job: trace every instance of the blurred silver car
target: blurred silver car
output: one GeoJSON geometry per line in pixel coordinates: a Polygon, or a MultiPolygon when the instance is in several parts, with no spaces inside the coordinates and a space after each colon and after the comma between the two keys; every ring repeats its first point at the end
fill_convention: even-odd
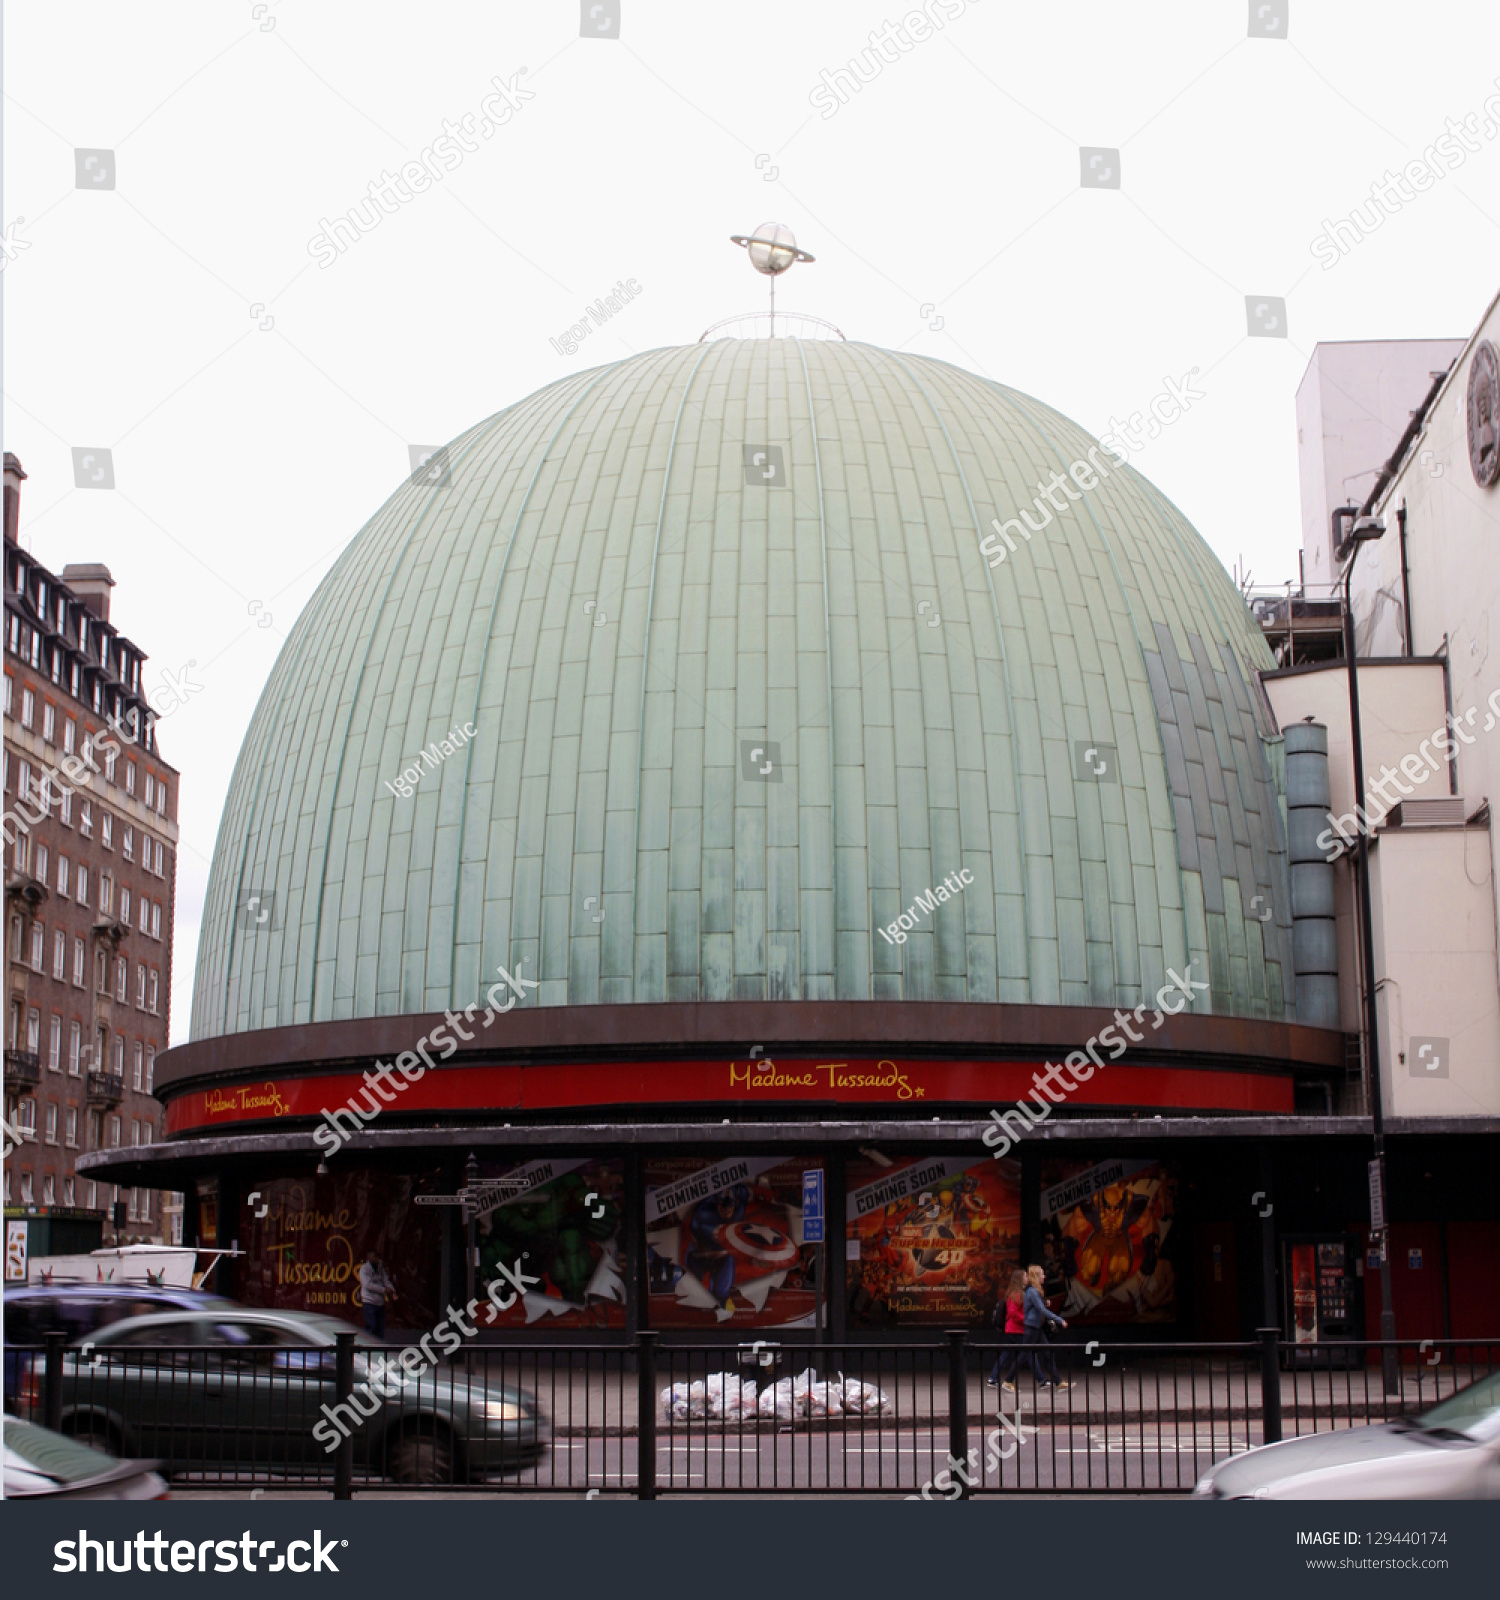
{"type": "Polygon", "coordinates": [[[1500,1375],[1499,1371],[1469,1385],[1430,1410],[1410,1418],[1387,1423],[1308,1435],[1253,1449],[1215,1464],[1196,1484],[1193,1496],[1208,1499],[1411,1500],[1500,1499],[1500,1375]]]}
{"type": "Polygon", "coordinates": [[[149,1462],[120,1460],[101,1450],[8,1415],[4,1418],[3,1483],[6,1500],[62,1499],[139,1500],[168,1498],[167,1486],[149,1462]]]}

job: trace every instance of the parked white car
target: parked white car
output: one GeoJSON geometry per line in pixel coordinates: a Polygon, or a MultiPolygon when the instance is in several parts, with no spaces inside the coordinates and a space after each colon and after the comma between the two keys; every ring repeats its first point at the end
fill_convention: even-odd
{"type": "Polygon", "coordinates": [[[1216,1463],[1195,1485],[1194,1497],[1214,1499],[1405,1500],[1500,1499],[1500,1375],[1500,1371],[1474,1382],[1425,1413],[1395,1422],[1306,1435],[1253,1449],[1216,1463]]]}

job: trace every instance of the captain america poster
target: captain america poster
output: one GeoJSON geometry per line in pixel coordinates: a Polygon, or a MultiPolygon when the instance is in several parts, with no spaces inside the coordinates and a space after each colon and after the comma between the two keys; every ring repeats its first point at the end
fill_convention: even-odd
{"type": "Polygon", "coordinates": [[[650,1324],[657,1328],[814,1326],[816,1320],[818,1247],[802,1240],[803,1170],[820,1164],[815,1157],[734,1156],[706,1163],[700,1158],[653,1158],[644,1162],[650,1324]]]}

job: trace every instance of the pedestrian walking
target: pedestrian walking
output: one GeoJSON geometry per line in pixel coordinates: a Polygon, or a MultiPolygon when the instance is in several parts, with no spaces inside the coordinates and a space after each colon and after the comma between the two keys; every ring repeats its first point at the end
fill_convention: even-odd
{"type": "Polygon", "coordinates": [[[1024,1328],[1024,1302],[1027,1283],[1026,1273],[1018,1269],[1012,1272],[1004,1297],[995,1309],[994,1316],[1002,1324],[1001,1346],[987,1383],[992,1387],[1002,1384],[1006,1390],[1014,1390],[1013,1376],[1021,1353],[1021,1345],[1024,1328]]]}
{"type": "Polygon", "coordinates": [[[1029,1361],[1037,1389],[1053,1388],[1066,1389],[1072,1387],[1068,1382],[1059,1382],[1055,1360],[1046,1342],[1047,1330],[1050,1326],[1067,1327],[1066,1320],[1050,1311],[1043,1294],[1045,1275],[1042,1265],[1033,1264],[1026,1270],[1027,1285],[1024,1296],[1024,1328],[1021,1354],[1029,1361]]]}
{"type": "Polygon", "coordinates": [[[375,1337],[383,1340],[385,1336],[386,1302],[397,1298],[393,1282],[378,1254],[372,1250],[358,1273],[366,1330],[375,1337]]]}

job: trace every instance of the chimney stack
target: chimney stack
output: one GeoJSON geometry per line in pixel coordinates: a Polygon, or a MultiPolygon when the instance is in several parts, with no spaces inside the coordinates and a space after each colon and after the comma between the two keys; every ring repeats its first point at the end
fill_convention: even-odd
{"type": "Polygon", "coordinates": [[[75,563],[64,567],[61,574],[62,581],[96,618],[105,622],[109,621],[110,603],[110,591],[115,584],[107,566],[100,563],[75,563]]]}
{"type": "Polygon", "coordinates": [[[6,451],[3,458],[4,474],[4,537],[7,544],[18,544],[20,485],[27,477],[18,459],[13,453],[6,451]]]}

